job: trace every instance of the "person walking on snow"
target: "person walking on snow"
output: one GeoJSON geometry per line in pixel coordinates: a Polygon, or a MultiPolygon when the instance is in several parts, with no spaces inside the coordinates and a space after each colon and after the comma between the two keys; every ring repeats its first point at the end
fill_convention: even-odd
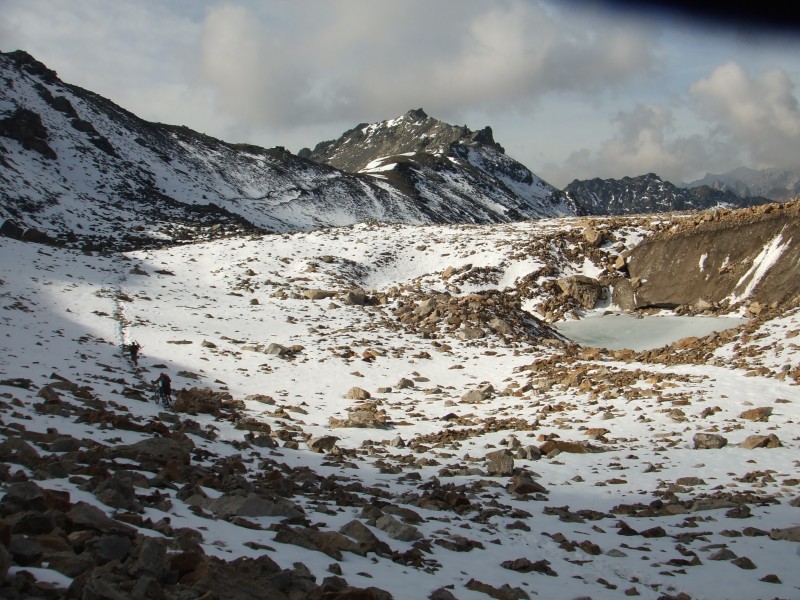
{"type": "Polygon", "coordinates": [[[133,343],[128,346],[128,349],[131,361],[133,362],[134,366],[138,366],[138,356],[140,351],[142,347],[138,342],[134,341],[133,343]]]}

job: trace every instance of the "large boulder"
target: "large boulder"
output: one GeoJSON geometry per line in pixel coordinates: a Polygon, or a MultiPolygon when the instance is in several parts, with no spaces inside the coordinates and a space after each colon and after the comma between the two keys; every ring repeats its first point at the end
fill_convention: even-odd
{"type": "Polygon", "coordinates": [[[766,448],[777,448],[782,446],[782,445],[778,437],[774,434],[767,435],[752,435],[747,437],[741,444],[742,447],[747,449],[766,448]]]}
{"type": "Polygon", "coordinates": [[[574,298],[584,309],[592,309],[596,305],[597,301],[605,296],[605,289],[602,283],[589,277],[582,275],[574,275],[556,280],[558,285],[564,295],[574,298]]]}
{"type": "Polygon", "coordinates": [[[110,453],[113,458],[125,458],[142,463],[155,463],[159,465],[165,465],[169,462],[174,461],[181,464],[190,464],[191,452],[195,446],[191,439],[184,435],[174,435],[170,437],[155,437],[128,445],[117,446],[111,449],[110,453]]]}
{"type": "Polygon", "coordinates": [[[514,458],[512,453],[506,449],[490,452],[485,456],[487,473],[493,476],[509,476],[513,474],[514,466],[514,458]]]}
{"type": "Polygon", "coordinates": [[[189,389],[183,389],[178,391],[174,406],[174,411],[192,414],[197,414],[204,413],[219,416],[220,412],[224,405],[232,400],[232,396],[226,392],[216,392],[209,388],[200,388],[194,387],[189,389]]]}
{"type": "Polygon", "coordinates": [[[739,416],[739,418],[752,421],[768,421],[773,411],[773,407],[756,407],[758,408],[749,409],[742,412],[739,416]]]}
{"type": "Polygon", "coordinates": [[[346,394],[346,399],[357,400],[366,400],[370,398],[371,394],[366,390],[362,388],[358,387],[352,387],[346,394]]]}

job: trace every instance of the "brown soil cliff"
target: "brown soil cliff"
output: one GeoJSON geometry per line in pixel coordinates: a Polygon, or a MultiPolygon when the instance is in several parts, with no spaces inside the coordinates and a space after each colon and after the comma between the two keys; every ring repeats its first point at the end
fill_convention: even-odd
{"type": "Polygon", "coordinates": [[[650,307],[664,307],[717,305],[723,308],[756,302],[764,304],[797,302],[800,291],[800,199],[784,204],[770,204],[748,209],[711,211],[688,218],[667,231],[652,236],[632,250],[627,261],[629,279],[619,280],[614,285],[614,302],[628,310],[650,307]]]}

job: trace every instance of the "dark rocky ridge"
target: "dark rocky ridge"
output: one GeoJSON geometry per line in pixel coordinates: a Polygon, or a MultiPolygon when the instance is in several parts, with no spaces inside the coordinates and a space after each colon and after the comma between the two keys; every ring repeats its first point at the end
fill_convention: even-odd
{"type": "Polygon", "coordinates": [[[575,180],[562,190],[567,198],[573,202],[581,213],[589,215],[618,215],[693,210],[702,210],[718,206],[737,207],[747,207],[770,202],[766,197],[740,197],[729,191],[718,190],[705,185],[691,188],[680,188],[652,173],[635,177],[625,177],[621,179],[607,179],[575,180]]]}

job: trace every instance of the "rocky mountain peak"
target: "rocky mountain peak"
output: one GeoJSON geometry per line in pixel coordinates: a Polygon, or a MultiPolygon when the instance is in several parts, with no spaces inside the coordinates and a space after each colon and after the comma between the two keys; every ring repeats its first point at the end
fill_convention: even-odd
{"type": "Polygon", "coordinates": [[[501,153],[505,152],[504,148],[494,140],[492,129],[488,126],[474,132],[467,127],[452,125],[429,116],[422,108],[410,110],[399,117],[371,124],[363,123],[343,133],[340,138],[319,143],[313,150],[305,148],[299,152],[299,156],[351,172],[361,172],[372,162],[380,159],[420,153],[435,156],[447,154],[452,144],[488,146],[501,153]]]}
{"type": "Polygon", "coordinates": [[[27,52],[23,50],[15,50],[7,53],[0,52],[0,58],[8,61],[20,70],[39,77],[47,83],[52,83],[58,80],[56,71],[50,69],[27,52]]]}

